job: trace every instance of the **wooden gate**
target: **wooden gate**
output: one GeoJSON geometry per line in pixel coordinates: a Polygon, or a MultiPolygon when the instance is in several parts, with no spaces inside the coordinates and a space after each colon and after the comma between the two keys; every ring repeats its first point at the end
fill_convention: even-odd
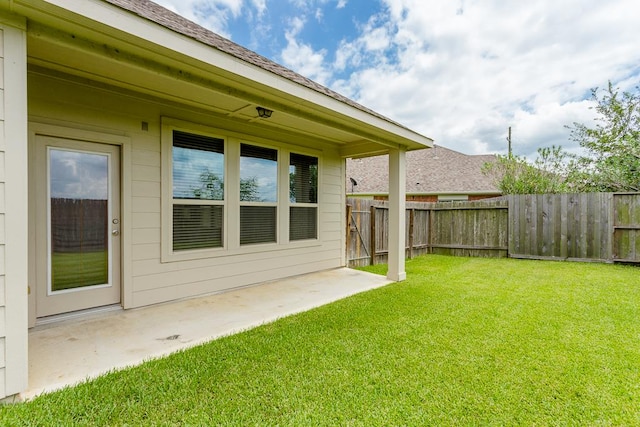
{"type": "Polygon", "coordinates": [[[361,199],[356,199],[351,201],[347,206],[347,217],[346,254],[348,266],[353,267],[372,265],[371,239],[374,234],[371,230],[375,223],[375,209],[373,205],[373,201],[361,199]]]}

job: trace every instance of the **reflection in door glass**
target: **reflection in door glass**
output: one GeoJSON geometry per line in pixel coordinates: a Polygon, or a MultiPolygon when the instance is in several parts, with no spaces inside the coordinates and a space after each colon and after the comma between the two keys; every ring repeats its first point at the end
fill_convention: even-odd
{"type": "Polygon", "coordinates": [[[50,214],[49,218],[50,240],[50,291],[58,291],[83,287],[108,284],[109,280],[109,202],[109,156],[104,154],[80,152],[57,149],[49,149],[49,190],[50,214]]]}

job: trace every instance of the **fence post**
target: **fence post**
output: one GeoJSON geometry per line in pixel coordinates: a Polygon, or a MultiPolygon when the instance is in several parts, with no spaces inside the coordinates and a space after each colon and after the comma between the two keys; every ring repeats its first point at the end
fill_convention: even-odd
{"type": "Polygon", "coordinates": [[[370,206],[370,244],[371,250],[370,248],[371,265],[375,265],[376,251],[376,206],[370,206]]]}
{"type": "Polygon", "coordinates": [[[350,260],[349,259],[351,239],[351,220],[353,208],[351,204],[347,204],[346,221],[346,243],[345,247],[346,255],[345,253],[346,263],[347,267],[349,267],[350,260]]]}
{"type": "Polygon", "coordinates": [[[433,220],[434,210],[432,209],[428,209],[428,220],[427,241],[428,248],[427,249],[427,253],[432,254],[433,254],[433,220]]]}
{"type": "Polygon", "coordinates": [[[413,208],[409,210],[409,237],[408,241],[409,249],[409,259],[412,259],[413,255],[414,237],[414,214],[415,210],[413,208]]]}

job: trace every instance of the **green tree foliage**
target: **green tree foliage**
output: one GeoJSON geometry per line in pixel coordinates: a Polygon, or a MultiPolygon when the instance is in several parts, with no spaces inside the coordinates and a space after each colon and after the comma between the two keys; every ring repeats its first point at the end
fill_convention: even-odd
{"type": "MultiPolygon", "coordinates": [[[[199,180],[202,185],[198,188],[192,188],[192,192],[195,198],[210,200],[224,200],[224,184],[222,178],[216,174],[207,170],[199,175],[199,180]]],[[[258,182],[256,177],[249,178],[240,180],[240,201],[261,201],[259,194],[258,182]]]]}
{"type": "Polygon", "coordinates": [[[240,180],[240,201],[262,201],[259,194],[258,182],[257,177],[253,177],[249,178],[240,180]]]}
{"type": "Polygon", "coordinates": [[[575,122],[571,127],[571,139],[579,143],[585,150],[586,154],[577,158],[574,164],[571,179],[577,191],[640,191],[640,88],[636,87],[634,92],[621,92],[609,82],[607,90],[592,89],[592,98],[597,104],[594,108],[598,114],[595,126],[591,127],[575,122]]]}
{"type": "Polygon", "coordinates": [[[318,169],[317,165],[311,165],[305,170],[301,170],[299,168],[289,173],[289,198],[291,202],[300,202],[317,203],[317,187],[318,169]],[[298,194],[306,191],[307,194],[298,194]]]}
{"type": "Polygon", "coordinates": [[[513,155],[503,156],[499,154],[495,162],[486,163],[483,167],[483,173],[494,178],[495,183],[503,194],[538,194],[567,192],[568,188],[566,177],[566,171],[568,155],[559,147],[554,147],[538,149],[538,157],[532,164],[524,157],[513,155]]]}
{"type": "Polygon", "coordinates": [[[192,188],[192,192],[195,198],[210,200],[224,200],[224,184],[222,178],[216,174],[208,170],[201,173],[199,179],[201,186],[198,188],[192,188]]]}
{"type": "Polygon", "coordinates": [[[496,162],[484,164],[483,173],[493,177],[498,188],[505,194],[530,194],[576,192],[616,192],[625,191],[636,192],[640,191],[640,88],[636,87],[634,92],[621,92],[609,82],[606,90],[593,89],[591,95],[597,115],[593,128],[579,122],[567,127],[571,130],[570,139],[578,143],[585,153],[579,155],[573,155],[564,151],[560,147],[542,148],[538,150],[538,158],[533,162],[529,162],[525,157],[515,156],[498,156],[496,162]]]}

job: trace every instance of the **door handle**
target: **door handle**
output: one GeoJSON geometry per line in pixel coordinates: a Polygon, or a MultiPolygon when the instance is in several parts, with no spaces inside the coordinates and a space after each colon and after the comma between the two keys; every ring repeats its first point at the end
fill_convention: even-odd
{"type": "Polygon", "coordinates": [[[119,230],[113,230],[112,233],[113,236],[118,236],[120,234],[119,230]]]}

